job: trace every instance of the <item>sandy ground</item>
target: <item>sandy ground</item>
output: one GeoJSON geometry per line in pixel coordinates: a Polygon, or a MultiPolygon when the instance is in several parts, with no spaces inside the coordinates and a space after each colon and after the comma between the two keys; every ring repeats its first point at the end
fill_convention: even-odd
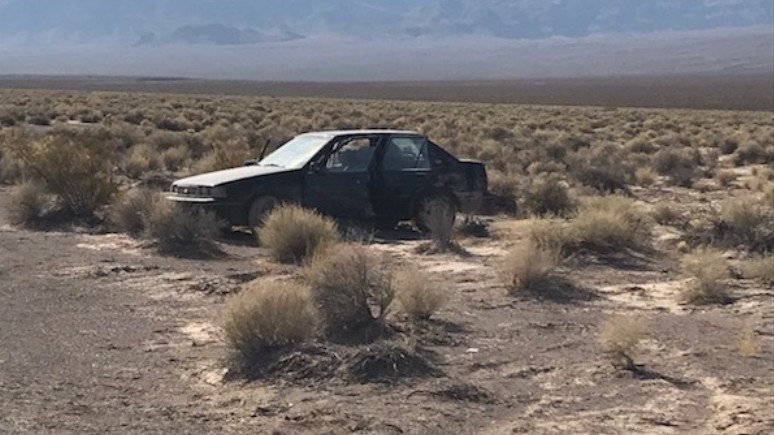
{"type": "Polygon", "coordinates": [[[460,240],[471,256],[416,254],[416,240],[376,240],[374,247],[397,261],[420,264],[448,291],[449,301],[429,326],[433,339],[423,343],[439,368],[438,376],[400,380],[394,383],[359,383],[345,378],[256,381],[228,380],[225,348],[217,325],[224,299],[243,282],[254,279],[275,279],[294,270],[270,264],[262,250],[240,240],[220,243],[227,256],[212,260],[187,260],[159,257],[152,249],[124,236],[78,232],[32,232],[9,227],[3,215],[8,193],[0,190],[0,433],[40,434],[167,433],[198,433],[531,434],[774,434],[774,290],[749,281],[732,282],[735,304],[700,308],[677,305],[675,295],[682,283],[668,249],[615,266],[590,260],[563,271],[576,286],[559,299],[511,298],[498,282],[495,265],[511,239],[523,236],[523,224],[499,218],[493,223],[493,238],[460,240]],[[638,373],[615,371],[597,341],[600,325],[615,313],[638,314],[648,322],[648,335],[633,357],[642,368],[638,373]],[[743,331],[753,328],[760,348],[757,357],[741,357],[738,348],[743,331]]]}

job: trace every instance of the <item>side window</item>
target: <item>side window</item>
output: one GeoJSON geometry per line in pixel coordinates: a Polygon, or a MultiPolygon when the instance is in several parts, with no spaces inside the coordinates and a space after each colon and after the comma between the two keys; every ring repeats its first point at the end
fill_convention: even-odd
{"type": "Polygon", "coordinates": [[[335,146],[333,153],[329,155],[324,167],[326,172],[367,172],[378,141],[372,138],[365,138],[361,137],[357,138],[346,139],[335,146]]]}
{"type": "Polygon", "coordinates": [[[415,137],[395,137],[390,140],[385,150],[382,165],[383,171],[399,171],[409,169],[430,169],[430,164],[427,155],[428,149],[426,139],[415,137]]]}

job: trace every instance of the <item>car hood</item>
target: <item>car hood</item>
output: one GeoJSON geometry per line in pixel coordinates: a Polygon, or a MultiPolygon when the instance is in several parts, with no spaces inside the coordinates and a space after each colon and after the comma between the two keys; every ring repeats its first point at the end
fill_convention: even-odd
{"type": "Polygon", "coordinates": [[[212,187],[250,178],[292,171],[295,169],[265,166],[244,166],[196,175],[175,181],[175,185],[212,187]]]}

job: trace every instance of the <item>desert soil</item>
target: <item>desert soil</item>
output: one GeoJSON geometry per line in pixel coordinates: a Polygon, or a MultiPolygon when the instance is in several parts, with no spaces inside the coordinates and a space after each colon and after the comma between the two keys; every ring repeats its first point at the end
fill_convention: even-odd
{"type": "Polygon", "coordinates": [[[612,261],[585,260],[563,271],[572,283],[564,293],[541,299],[509,296],[498,281],[495,263],[511,242],[525,236],[525,222],[494,218],[491,238],[460,240],[471,256],[417,254],[413,237],[377,238],[373,247],[399,262],[419,264],[448,291],[449,302],[429,325],[423,345],[432,354],[440,375],[381,383],[359,383],[346,378],[242,381],[227,376],[227,351],[217,326],[226,296],[251,279],[280,279],[293,273],[292,268],[273,266],[263,251],[244,237],[220,242],[226,256],[217,259],[189,260],[161,257],[150,247],[122,235],[70,231],[34,232],[10,227],[4,215],[7,192],[0,189],[0,434],[208,433],[527,434],[765,434],[774,433],[774,289],[741,279],[731,283],[736,302],[726,306],[690,307],[677,304],[675,295],[682,283],[670,247],[670,233],[661,228],[659,252],[612,261]],[[635,314],[647,320],[648,336],[634,354],[638,372],[615,370],[597,340],[600,325],[612,314],[635,314]],[[757,356],[743,357],[738,350],[741,335],[752,328],[759,344],[757,356]]]}

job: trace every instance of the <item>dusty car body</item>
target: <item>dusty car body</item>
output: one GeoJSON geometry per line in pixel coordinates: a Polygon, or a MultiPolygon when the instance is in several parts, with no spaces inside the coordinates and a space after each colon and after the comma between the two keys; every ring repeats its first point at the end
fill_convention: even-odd
{"type": "Polygon", "coordinates": [[[271,208],[282,202],[297,203],[337,218],[369,221],[387,227],[403,220],[415,219],[420,227],[427,227],[427,205],[440,203],[451,210],[451,220],[456,212],[474,213],[480,208],[487,189],[487,178],[483,164],[475,161],[459,160],[419,133],[394,130],[316,131],[299,135],[277,149],[259,162],[245,166],[188,177],[174,182],[168,196],[169,200],[209,208],[231,225],[258,226],[271,208]]]}

